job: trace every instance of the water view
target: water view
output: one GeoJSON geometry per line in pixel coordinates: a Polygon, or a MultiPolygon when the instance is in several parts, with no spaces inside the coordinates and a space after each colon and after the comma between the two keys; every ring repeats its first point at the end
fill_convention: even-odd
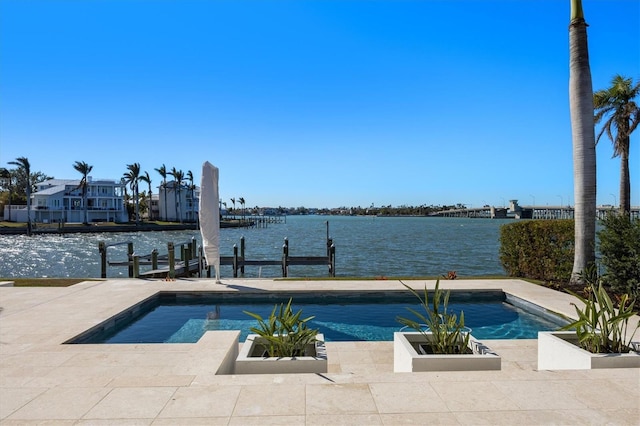
{"type": "MultiPolygon", "coordinates": [[[[240,245],[240,238],[244,235],[246,243],[245,257],[252,260],[281,259],[284,238],[288,238],[291,256],[323,256],[326,252],[327,220],[329,224],[329,234],[336,246],[336,275],[345,277],[362,276],[376,277],[441,275],[454,270],[460,276],[505,274],[499,262],[499,238],[500,226],[511,221],[483,219],[413,217],[288,216],[283,224],[271,224],[266,228],[220,229],[220,255],[232,255],[234,244],[240,245]]],[[[157,248],[160,254],[166,254],[167,242],[182,243],[195,238],[200,242],[199,231],[165,231],[159,232],[41,235],[30,237],[22,235],[0,235],[0,277],[100,277],[99,242],[113,243],[133,241],[136,254],[144,255],[157,248]]],[[[289,272],[290,277],[306,277],[327,276],[327,268],[322,266],[291,266],[289,272]]],[[[246,266],[245,277],[280,277],[282,272],[279,266],[260,267],[246,266]]],[[[126,260],[126,244],[108,248],[109,261],[126,260]]],[[[107,277],[127,277],[127,267],[108,267],[107,277]]],[[[222,266],[221,277],[232,277],[232,268],[222,266]]]]}

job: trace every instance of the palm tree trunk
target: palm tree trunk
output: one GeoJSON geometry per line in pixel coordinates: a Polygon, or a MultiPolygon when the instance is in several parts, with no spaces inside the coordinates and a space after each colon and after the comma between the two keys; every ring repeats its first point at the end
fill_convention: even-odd
{"type": "Polygon", "coordinates": [[[569,29],[570,57],[570,71],[569,90],[573,151],[574,178],[575,220],[575,253],[571,281],[577,283],[582,281],[581,275],[587,267],[595,262],[596,189],[596,159],[593,108],[593,93],[588,50],[586,23],[583,16],[581,0],[571,0],[572,14],[569,29]]]}
{"type": "Polygon", "coordinates": [[[627,137],[626,145],[627,149],[622,151],[620,157],[621,157],[620,172],[620,186],[619,190],[620,208],[620,212],[624,214],[629,215],[631,210],[630,201],[630,181],[629,158],[629,137],[627,137]]]}

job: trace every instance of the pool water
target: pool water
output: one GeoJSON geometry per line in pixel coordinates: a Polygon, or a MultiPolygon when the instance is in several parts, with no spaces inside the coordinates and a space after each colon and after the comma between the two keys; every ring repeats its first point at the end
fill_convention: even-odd
{"type": "MultiPolygon", "coordinates": [[[[162,294],[134,315],[127,314],[125,320],[121,318],[109,323],[117,325],[108,327],[103,326],[70,343],[195,343],[208,330],[241,330],[240,340],[244,342],[252,327],[257,327],[258,322],[242,311],[254,312],[265,318],[269,316],[275,304],[285,303],[293,296],[292,308],[295,313],[302,308],[302,318],[316,316],[308,323],[309,327],[319,329],[327,341],[392,341],[394,332],[403,327],[396,321],[398,316],[416,319],[407,307],[424,314],[424,309],[413,295],[383,293],[367,295],[323,294],[310,295],[272,294],[266,296],[244,295],[230,295],[162,294]]],[[[472,329],[473,336],[479,339],[536,339],[538,331],[556,330],[563,322],[548,315],[544,315],[518,307],[506,302],[503,292],[490,292],[457,294],[452,292],[448,309],[458,314],[464,312],[466,326],[472,329]]]]}

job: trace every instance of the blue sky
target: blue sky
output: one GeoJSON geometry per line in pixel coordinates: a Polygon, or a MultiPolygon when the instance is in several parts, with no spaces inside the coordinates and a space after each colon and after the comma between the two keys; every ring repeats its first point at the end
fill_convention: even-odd
{"type": "MultiPolygon", "coordinates": [[[[59,178],[79,178],[72,163],[83,160],[93,166],[93,178],[120,179],[128,164],[138,162],[157,186],[161,179],[155,168],[191,170],[199,183],[202,163],[207,160],[220,168],[220,193],[223,200],[244,197],[247,206],[319,207],[441,204],[502,205],[515,197],[522,204],[554,205],[573,203],[572,157],[568,97],[568,44],[569,0],[309,1],[178,0],[46,1],[0,0],[0,168],[21,155],[29,158],[32,169],[59,178]]],[[[616,73],[640,79],[640,3],[636,0],[582,0],[587,21],[594,91],[606,87],[616,73]]],[[[618,203],[619,159],[612,159],[611,143],[605,137],[598,146],[598,204],[618,203]]],[[[631,140],[632,205],[640,205],[640,131],[631,140]]]]}

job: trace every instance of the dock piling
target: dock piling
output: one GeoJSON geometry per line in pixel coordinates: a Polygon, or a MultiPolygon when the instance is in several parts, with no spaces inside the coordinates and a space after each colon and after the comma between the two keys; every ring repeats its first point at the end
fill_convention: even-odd
{"type": "Polygon", "coordinates": [[[99,250],[101,261],[101,278],[106,278],[107,276],[106,268],[107,264],[107,250],[105,242],[101,241],[99,243],[99,250]]]}
{"type": "Polygon", "coordinates": [[[139,268],[140,264],[139,260],[139,256],[134,254],[133,257],[133,278],[139,278],[139,268]]]}
{"type": "MultiPolygon", "coordinates": [[[[240,240],[240,255],[243,260],[245,259],[245,238],[243,235],[240,240]]],[[[240,271],[243,276],[245,272],[244,263],[243,261],[240,267],[240,271]]]]}
{"type": "Polygon", "coordinates": [[[129,278],[133,278],[133,266],[132,259],[134,252],[133,242],[128,242],[127,244],[128,262],[129,260],[128,270],[128,274],[129,278]]]}
{"type": "Polygon", "coordinates": [[[168,277],[171,279],[175,279],[175,252],[174,243],[169,241],[167,245],[168,249],[168,264],[169,270],[168,277]]]}

